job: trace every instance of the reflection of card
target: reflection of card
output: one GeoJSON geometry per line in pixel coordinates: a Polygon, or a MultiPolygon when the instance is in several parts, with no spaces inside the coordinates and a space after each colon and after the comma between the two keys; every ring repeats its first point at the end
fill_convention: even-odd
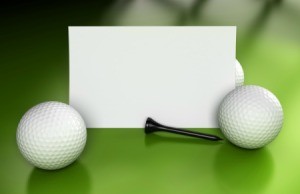
{"type": "Polygon", "coordinates": [[[222,99],[230,90],[234,89],[235,81],[235,53],[236,27],[69,27],[70,71],[70,104],[81,113],[89,128],[143,128],[146,117],[150,116],[163,123],[179,127],[200,128],[206,128],[217,127],[216,116],[218,106],[222,99]]]}

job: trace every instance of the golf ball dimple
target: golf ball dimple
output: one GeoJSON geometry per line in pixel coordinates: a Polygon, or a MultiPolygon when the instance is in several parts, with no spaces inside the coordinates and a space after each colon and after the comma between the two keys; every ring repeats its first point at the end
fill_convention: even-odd
{"type": "Polygon", "coordinates": [[[276,97],[269,91],[261,87],[249,85],[250,86],[242,86],[238,87],[227,95],[221,103],[218,114],[218,121],[222,132],[229,141],[242,148],[253,149],[262,147],[268,144],[276,138],[282,128],[283,122],[283,111],[280,103],[276,97]]]}
{"type": "Polygon", "coordinates": [[[236,60],[235,67],[236,71],[235,72],[235,78],[236,86],[242,86],[244,83],[244,72],[242,67],[238,60],[236,60]]]}
{"type": "Polygon", "coordinates": [[[26,112],[19,123],[17,131],[17,141],[18,147],[21,153],[30,163],[39,168],[50,170],[60,169],[70,164],[76,160],[85,147],[87,134],[85,124],[82,118],[77,111],[70,106],[66,104],[58,102],[45,102],[35,106],[26,112]]]}

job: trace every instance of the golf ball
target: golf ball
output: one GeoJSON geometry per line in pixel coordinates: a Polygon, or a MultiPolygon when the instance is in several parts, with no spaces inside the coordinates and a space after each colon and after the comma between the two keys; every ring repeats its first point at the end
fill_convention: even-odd
{"type": "Polygon", "coordinates": [[[240,86],[244,84],[244,72],[242,67],[238,60],[236,60],[235,67],[236,71],[235,72],[235,76],[236,86],[240,86]]]}
{"type": "Polygon", "coordinates": [[[274,140],[281,130],[283,123],[283,111],[280,103],[273,93],[261,87],[249,85],[250,86],[242,86],[238,87],[227,95],[221,103],[218,114],[218,121],[222,132],[229,141],[240,147],[250,149],[254,149],[262,147],[274,140]]]}
{"type": "Polygon", "coordinates": [[[32,164],[37,167],[42,169],[53,170],[62,168],[70,164],[76,160],[85,147],[87,134],[85,124],[82,118],[77,111],[70,106],[66,104],[58,102],[45,102],[35,106],[26,112],[19,123],[17,130],[17,141],[18,147],[22,155],[32,164]]]}

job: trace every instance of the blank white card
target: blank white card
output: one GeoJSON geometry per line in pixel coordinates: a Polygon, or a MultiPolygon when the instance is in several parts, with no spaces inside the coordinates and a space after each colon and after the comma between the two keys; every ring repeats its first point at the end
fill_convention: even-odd
{"type": "Polygon", "coordinates": [[[89,128],[143,128],[147,117],[151,117],[161,123],[177,127],[196,128],[217,128],[217,113],[218,107],[225,95],[235,87],[235,59],[236,27],[69,27],[70,75],[69,99],[70,105],[79,111],[89,128]]]}

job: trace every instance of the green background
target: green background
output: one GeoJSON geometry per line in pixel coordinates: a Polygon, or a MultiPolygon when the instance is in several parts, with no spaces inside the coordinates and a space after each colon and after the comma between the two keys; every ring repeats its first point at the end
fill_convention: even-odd
{"type": "MultiPolygon", "coordinates": [[[[0,193],[145,193],[230,193],[272,193],[300,193],[300,150],[300,118],[300,92],[299,88],[300,76],[300,1],[296,0],[260,0],[184,0],[121,0],[117,1],[109,0],[94,3],[66,1],[62,2],[46,1],[42,3],[25,1],[24,3],[14,5],[0,6],[1,21],[0,40],[0,86],[1,91],[0,100],[0,132],[0,193]],[[108,25],[195,25],[200,26],[237,25],[237,58],[244,68],[246,84],[253,84],[265,87],[274,93],[282,103],[285,115],[285,122],[282,131],[276,140],[263,149],[249,151],[235,147],[228,142],[217,143],[163,134],[144,136],[142,129],[88,129],[88,141],[84,154],[72,165],[60,171],[45,171],[37,169],[26,162],[18,151],[15,138],[16,129],[21,116],[31,107],[41,102],[52,100],[68,102],[68,26],[108,25]]],[[[197,129],[203,131],[221,135],[218,129],[197,129]]]]}

